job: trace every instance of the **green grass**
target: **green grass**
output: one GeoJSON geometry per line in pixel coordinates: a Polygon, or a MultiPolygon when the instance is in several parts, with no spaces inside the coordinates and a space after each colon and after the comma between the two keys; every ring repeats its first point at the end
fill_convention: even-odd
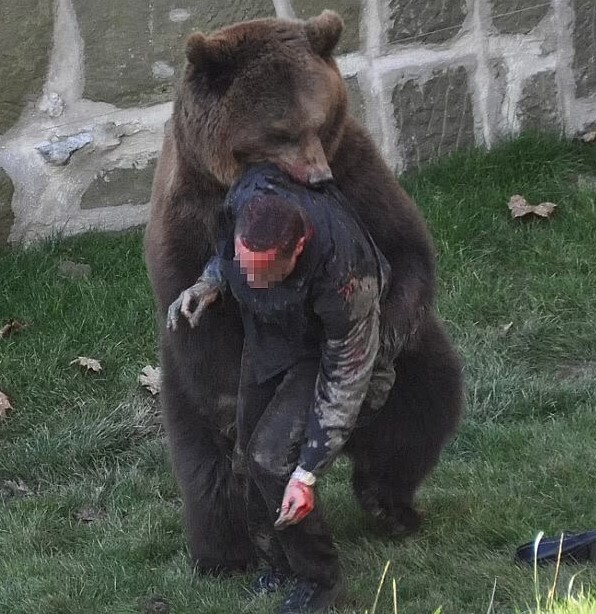
{"type": "MultiPolygon", "coordinates": [[[[536,588],[532,569],[513,565],[514,548],[537,534],[596,528],[596,191],[578,187],[578,175],[596,175],[596,147],[530,135],[493,151],[462,154],[403,180],[426,214],[438,248],[441,281],[439,307],[464,358],[468,388],[467,416],[460,434],[420,493],[420,506],[428,513],[423,533],[400,543],[380,536],[355,505],[348,486],[349,466],[342,460],[322,485],[323,501],[336,536],[350,589],[341,613],[370,611],[385,564],[392,561],[375,612],[393,612],[391,582],[395,577],[400,614],[476,614],[532,612],[563,614],[596,613],[596,600],[588,594],[596,578],[595,565],[562,565],[555,603],[546,600],[554,578],[554,568],[540,569],[536,588]],[[559,204],[555,219],[527,223],[511,220],[506,204],[518,192],[534,203],[546,200],[559,204]],[[570,580],[579,570],[569,599],[565,599],[570,580]]],[[[156,404],[135,381],[143,366],[157,363],[152,299],[142,258],[141,235],[134,233],[121,236],[92,235],[50,243],[31,249],[0,252],[0,326],[12,317],[30,323],[24,332],[0,341],[0,390],[8,394],[15,410],[0,425],[0,614],[123,613],[145,611],[153,596],[163,596],[173,613],[273,613],[277,600],[253,600],[247,591],[252,575],[218,579],[191,576],[181,521],[181,505],[169,466],[156,404]],[[90,264],[92,275],[81,282],[60,277],[55,270],[62,259],[90,264]],[[102,360],[102,374],[85,374],[68,363],[79,354],[102,360]],[[32,492],[21,496],[4,482],[22,480],[32,492]],[[77,518],[84,506],[98,514],[95,521],[85,523],[77,518]]]]}

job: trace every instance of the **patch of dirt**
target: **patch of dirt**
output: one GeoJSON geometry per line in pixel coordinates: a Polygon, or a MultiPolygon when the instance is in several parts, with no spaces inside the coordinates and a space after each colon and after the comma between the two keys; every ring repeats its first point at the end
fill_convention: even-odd
{"type": "Polygon", "coordinates": [[[592,175],[579,175],[577,178],[577,185],[579,189],[590,191],[596,191],[596,176],[592,175]]]}
{"type": "Polygon", "coordinates": [[[58,267],[58,272],[61,276],[75,280],[80,280],[88,278],[91,274],[92,270],[90,266],[86,264],[73,262],[73,261],[66,260],[61,262],[58,267]]]}
{"type": "Polygon", "coordinates": [[[153,595],[144,600],[141,606],[141,612],[144,614],[170,614],[170,609],[169,604],[165,598],[159,595],[153,595]]]}
{"type": "Polygon", "coordinates": [[[596,379],[596,362],[592,361],[588,362],[562,365],[561,365],[555,373],[555,378],[560,381],[574,379],[596,379]]]}

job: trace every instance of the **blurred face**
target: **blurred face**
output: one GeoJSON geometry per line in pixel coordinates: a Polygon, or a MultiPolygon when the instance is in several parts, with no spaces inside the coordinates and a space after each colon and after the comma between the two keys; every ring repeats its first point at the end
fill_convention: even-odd
{"type": "Polygon", "coordinates": [[[251,251],[244,243],[240,236],[235,236],[235,258],[238,262],[242,272],[246,277],[249,287],[256,289],[267,289],[284,280],[295,268],[298,259],[304,249],[305,237],[300,239],[290,257],[283,258],[279,256],[277,248],[273,248],[265,251],[251,251]]]}

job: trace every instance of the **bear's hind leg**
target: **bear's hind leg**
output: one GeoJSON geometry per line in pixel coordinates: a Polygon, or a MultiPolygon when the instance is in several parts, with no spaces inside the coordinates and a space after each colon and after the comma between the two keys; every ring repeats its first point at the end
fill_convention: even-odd
{"type": "MultiPolygon", "coordinates": [[[[206,355],[217,358],[216,364],[226,364],[228,368],[219,372],[230,376],[230,383],[210,373],[202,363],[195,369],[192,360],[192,348],[182,352],[183,361],[176,361],[174,352],[165,342],[162,346],[162,405],[172,464],[183,500],[186,532],[192,563],[196,570],[209,573],[242,570],[255,565],[255,554],[248,532],[243,481],[232,470],[233,433],[228,437],[223,425],[234,422],[236,396],[235,375],[239,367],[239,356],[230,356],[226,362],[208,349],[206,355]],[[230,408],[221,406],[222,399],[230,408]],[[199,386],[209,379],[209,385],[199,386]]],[[[234,350],[238,344],[229,343],[234,350]]],[[[209,339],[204,339],[203,346],[207,345],[209,339]]]]}
{"type": "Polygon", "coordinates": [[[357,445],[350,445],[349,453],[353,461],[352,485],[355,496],[363,510],[372,516],[384,531],[396,536],[402,536],[416,532],[421,525],[421,515],[414,507],[414,498],[416,491],[424,476],[419,474],[420,466],[413,466],[407,461],[419,459],[419,453],[409,448],[400,455],[396,450],[380,453],[378,446],[380,435],[376,428],[368,428],[365,434],[361,428],[353,435],[358,441],[357,445]],[[419,476],[417,480],[406,480],[407,474],[419,476]],[[401,465],[400,469],[395,468],[401,465]]]}
{"type": "MultiPolygon", "coordinates": [[[[255,553],[248,534],[243,485],[240,478],[232,472],[231,461],[233,444],[211,425],[197,420],[188,421],[188,416],[193,415],[189,406],[185,412],[187,418],[182,423],[174,424],[170,417],[167,421],[172,463],[183,499],[186,533],[193,567],[198,571],[212,573],[245,570],[255,563],[255,553]]],[[[183,410],[184,403],[177,394],[176,408],[183,410]]]]}
{"type": "Polygon", "coordinates": [[[355,430],[346,450],[354,462],[353,479],[354,492],[363,509],[377,518],[391,533],[402,535],[414,532],[419,528],[422,516],[414,507],[415,494],[421,484],[437,464],[443,448],[455,432],[460,420],[463,394],[461,363],[439,323],[431,320],[419,331],[414,346],[401,353],[396,361],[396,381],[385,406],[381,411],[355,430]]]}

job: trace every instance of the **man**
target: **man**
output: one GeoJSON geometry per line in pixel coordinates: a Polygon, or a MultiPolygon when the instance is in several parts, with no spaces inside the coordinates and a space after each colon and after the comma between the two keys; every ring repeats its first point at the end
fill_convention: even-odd
{"type": "Polygon", "coordinates": [[[333,604],[342,584],[338,556],[320,510],[315,503],[314,486],[317,479],[330,467],[349,437],[361,411],[373,412],[384,404],[395,378],[391,360],[382,361],[379,351],[379,306],[390,268],[337,189],[330,185],[316,191],[294,183],[273,165],[255,166],[231,189],[224,206],[223,240],[199,280],[173,303],[168,314],[168,328],[175,330],[181,312],[194,327],[205,309],[229,288],[241,309],[245,335],[237,416],[237,440],[234,463],[235,470],[247,474],[247,509],[249,529],[255,547],[272,568],[256,584],[261,593],[276,590],[286,579],[295,578],[297,582],[279,613],[319,612],[333,604]]]}

